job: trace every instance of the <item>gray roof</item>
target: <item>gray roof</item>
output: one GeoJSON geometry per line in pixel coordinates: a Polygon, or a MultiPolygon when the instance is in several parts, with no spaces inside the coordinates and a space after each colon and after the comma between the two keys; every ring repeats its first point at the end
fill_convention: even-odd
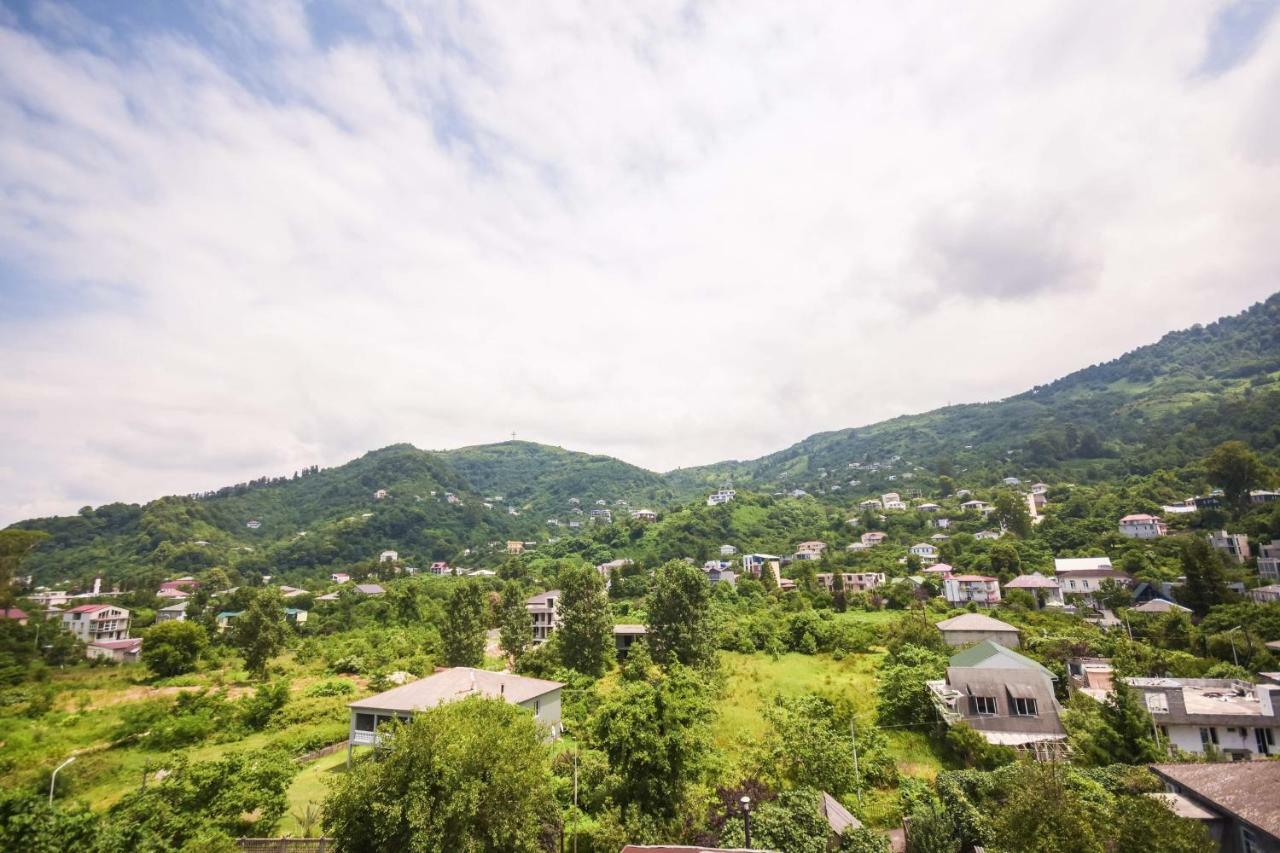
{"type": "Polygon", "coordinates": [[[1280,789],[1280,761],[1246,761],[1242,762],[1199,764],[1168,764],[1154,765],[1150,768],[1159,776],[1175,784],[1183,793],[1215,810],[1228,813],[1255,827],[1275,840],[1280,842],[1280,810],[1277,806],[1277,793],[1280,789]]]}
{"type": "Polygon", "coordinates": [[[181,601],[179,603],[167,606],[159,609],[158,612],[185,612],[188,605],[188,601],[181,601]]]}
{"type": "Polygon", "coordinates": [[[563,688],[562,683],[505,673],[462,667],[456,667],[370,697],[349,703],[349,708],[361,710],[411,711],[429,708],[472,695],[503,699],[514,704],[519,704],[563,688]]]}
{"type": "Polygon", "coordinates": [[[557,599],[561,597],[561,592],[557,589],[555,590],[550,590],[530,596],[526,601],[526,606],[545,607],[549,598],[555,598],[557,599]]]}
{"type": "Polygon", "coordinates": [[[1155,598],[1131,609],[1135,612],[1150,613],[1165,613],[1173,611],[1190,612],[1190,609],[1172,602],[1159,598],[1155,598]]]}
{"type": "Polygon", "coordinates": [[[832,831],[838,835],[842,835],[849,827],[862,828],[862,823],[845,808],[842,804],[824,790],[820,798],[820,808],[823,816],[827,821],[832,831]]]}
{"type": "Polygon", "coordinates": [[[1004,632],[1012,632],[1017,633],[1018,629],[1010,624],[982,614],[974,613],[966,613],[937,623],[937,627],[944,631],[1004,632]]]}
{"type": "Polygon", "coordinates": [[[952,667],[947,669],[947,685],[968,697],[981,696],[994,699],[998,713],[993,716],[978,715],[971,702],[964,698],[959,701],[957,708],[971,727],[983,732],[1005,732],[1048,735],[1066,735],[1060,717],[1060,708],[1053,693],[1052,682],[1042,672],[1024,668],[1009,669],[952,667]],[[1012,697],[1036,699],[1038,716],[1014,716],[1012,697]]]}
{"type": "Polygon", "coordinates": [[[618,624],[613,627],[613,633],[616,635],[643,635],[647,634],[647,627],[642,624],[618,624]]]}
{"type": "Polygon", "coordinates": [[[384,594],[385,591],[383,587],[377,584],[366,583],[355,585],[355,590],[363,594],[372,596],[384,594]]]}
{"type": "Polygon", "coordinates": [[[1038,572],[1027,575],[1022,575],[1014,578],[1004,585],[1006,589],[1056,589],[1061,587],[1056,580],[1049,578],[1038,572]]]}

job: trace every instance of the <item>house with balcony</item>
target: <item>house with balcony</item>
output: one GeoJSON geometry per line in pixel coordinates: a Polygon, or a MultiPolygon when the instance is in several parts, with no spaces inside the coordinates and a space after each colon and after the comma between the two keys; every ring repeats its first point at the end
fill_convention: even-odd
{"type": "Polygon", "coordinates": [[[107,604],[86,604],[69,609],[61,614],[62,626],[85,644],[128,639],[131,619],[130,611],[124,608],[107,604]]]}
{"type": "Polygon", "coordinates": [[[780,563],[780,557],[773,555],[756,553],[743,555],[742,560],[743,573],[748,573],[754,577],[759,578],[763,567],[767,565],[780,563]]]}
{"type": "Polygon", "coordinates": [[[714,506],[731,502],[736,496],[736,491],[732,489],[719,489],[708,497],[706,502],[708,506],[714,506]]]}
{"type": "Polygon", "coordinates": [[[157,624],[169,621],[185,621],[188,602],[181,601],[174,604],[160,608],[156,612],[155,620],[157,624]]]}
{"type": "Polygon", "coordinates": [[[928,543],[917,543],[909,547],[909,553],[918,557],[924,565],[930,565],[936,562],[938,558],[938,549],[935,545],[928,543]]]}
{"type": "Polygon", "coordinates": [[[1001,599],[1000,587],[997,578],[978,575],[951,575],[943,579],[943,594],[946,601],[953,606],[963,606],[971,602],[984,606],[991,606],[999,603],[1001,599]]]}
{"type": "Polygon", "coordinates": [[[386,726],[397,721],[408,722],[417,712],[473,696],[500,699],[528,710],[544,728],[549,738],[559,737],[561,730],[561,693],[562,683],[512,674],[465,667],[454,667],[373,696],[348,703],[350,715],[348,750],[348,764],[355,746],[380,746],[388,736],[386,726]]]}
{"type": "MultiPolygon", "coordinates": [[[[1174,747],[1192,754],[1218,754],[1235,761],[1277,755],[1277,738],[1280,734],[1280,685],[1253,684],[1233,679],[1197,679],[1129,677],[1121,680],[1140,695],[1157,728],[1162,746],[1174,747]]],[[[1105,701],[1106,692],[1087,689],[1080,691],[1099,701],[1105,701]]]]}
{"type": "Polygon", "coordinates": [[[1260,545],[1257,566],[1259,575],[1264,579],[1272,581],[1280,581],[1280,538],[1269,543],[1260,545]]]}
{"type": "Polygon", "coordinates": [[[1132,587],[1133,581],[1129,575],[1113,568],[1108,557],[1089,558],[1055,559],[1055,577],[1063,595],[1081,595],[1092,601],[1095,594],[1101,591],[1103,583],[1109,580],[1126,587],[1132,587]]]}
{"type": "Polygon", "coordinates": [[[719,552],[721,557],[730,557],[736,555],[738,549],[734,546],[729,544],[720,545],[719,552]]]}
{"type": "Polygon", "coordinates": [[[559,625],[561,619],[558,607],[561,595],[559,590],[550,590],[532,596],[526,600],[526,609],[530,616],[532,624],[533,643],[538,644],[545,642],[559,625]]]}
{"type": "Polygon", "coordinates": [[[1038,607],[1049,606],[1060,606],[1064,604],[1061,588],[1059,582],[1053,578],[1049,578],[1038,572],[1027,575],[1017,576],[1004,585],[1004,590],[1019,589],[1027,591],[1035,597],[1038,607]]]}
{"type": "Polygon", "coordinates": [[[801,561],[816,560],[820,559],[827,547],[826,543],[819,541],[807,541],[799,544],[793,558],[795,560],[801,561]]]}
{"type": "Polygon", "coordinates": [[[870,531],[861,535],[860,540],[861,544],[868,547],[873,547],[881,544],[885,542],[887,538],[887,534],[880,531],[870,531]]]}
{"type": "MultiPolygon", "coordinates": [[[[875,589],[886,583],[886,577],[885,573],[867,572],[847,572],[841,573],[846,593],[865,592],[875,589]]],[[[816,573],[816,579],[828,593],[834,592],[834,582],[836,575],[832,573],[816,573]]]]}
{"type": "Polygon", "coordinates": [[[1001,644],[986,640],[950,657],[945,679],[926,682],[930,697],[946,725],[968,724],[992,744],[1008,746],[1042,760],[1062,758],[1066,752],[1066,731],[1061,720],[1061,708],[1054,694],[1053,682],[1057,679],[1049,669],[1001,644]]]}
{"type": "Polygon", "coordinates": [[[1120,519],[1118,526],[1118,532],[1125,537],[1137,539],[1152,539],[1167,536],[1167,527],[1160,517],[1148,514],[1131,514],[1120,519]]]}

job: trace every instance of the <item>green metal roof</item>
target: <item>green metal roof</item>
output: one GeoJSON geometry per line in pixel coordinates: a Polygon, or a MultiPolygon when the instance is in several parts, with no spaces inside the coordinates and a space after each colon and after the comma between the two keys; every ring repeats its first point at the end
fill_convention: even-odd
{"type": "Polygon", "coordinates": [[[993,641],[985,640],[952,656],[949,661],[950,667],[979,667],[995,656],[1001,658],[1000,666],[1007,668],[1030,668],[1040,670],[1052,678],[1056,678],[1054,673],[1039,663],[993,641]]]}

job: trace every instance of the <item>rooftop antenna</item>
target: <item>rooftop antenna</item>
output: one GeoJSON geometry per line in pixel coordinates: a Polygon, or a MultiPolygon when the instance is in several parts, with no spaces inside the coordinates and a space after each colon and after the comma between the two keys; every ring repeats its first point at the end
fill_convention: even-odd
{"type": "Polygon", "coordinates": [[[511,440],[514,442],[516,440],[517,434],[514,430],[511,433],[511,440]]]}

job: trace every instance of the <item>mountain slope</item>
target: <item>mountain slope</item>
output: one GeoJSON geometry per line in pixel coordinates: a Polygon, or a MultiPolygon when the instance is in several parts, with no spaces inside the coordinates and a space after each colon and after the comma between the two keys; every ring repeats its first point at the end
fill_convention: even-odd
{"type": "Polygon", "coordinates": [[[1158,342],[999,402],[950,406],[920,415],[904,416],[865,427],[815,434],[780,452],[746,462],[732,461],[670,473],[671,485],[683,492],[717,486],[726,481],[763,486],[812,486],[843,481],[851,464],[884,463],[899,455],[899,471],[918,465],[927,469],[984,471],[986,476],[1058,471],[1107,476],[1181,466],[1198,458],[1218,442],[1239,438],[1273,454],[1280,440],[1280,300],[1279,293],[1235,316],[1166,335],[1158,342]]]}

